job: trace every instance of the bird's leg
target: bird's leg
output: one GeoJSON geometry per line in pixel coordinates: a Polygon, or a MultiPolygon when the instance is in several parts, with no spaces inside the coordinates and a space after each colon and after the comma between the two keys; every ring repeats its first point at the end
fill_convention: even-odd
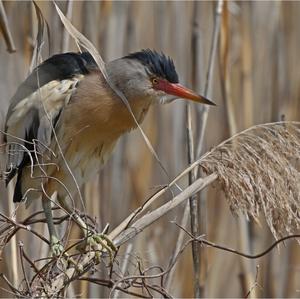
{"type": "Polygon", "coordinates": [[[69,257],[69,255],[65,252],[64,254],[64,248],[59,239],[57,235],[53,220],[51,205],[51,201],[47,198],[43,197],[42,199],[42,203],[49,231],[50,237],[50,243],[51,251],[52,255],[58,257],[62,255],[67,258],[67,262],[73,264],[74,264],[78,271],[78,272],[82,272],[83,270],[73,258],[69,257]]]}
{"type": "Polygon", "coordinates": [[[75,211],[68,203],[66,198],[57,196],[57,199],[61,207],[72,217],[75,222],[80,228],[82,231],[84,235],[84,238],[88,238],[93,232],[89,229],[86,223],[75,211]]]}
{"type": "Polygon", "coordinates": [[[43,209],[45,214],[49,232],[50,238],[50,246],[52,255],[57,256],[61,255],[64,249],[57,235],[53,220],[51,205],[51,201],[47,198],[44,195],[42,199],[42,203],[43,209]]]}
{"type": "MultiPolygon", "coordinates": [[[[86,223],[72,208],[68,203],[67,198],[63,198],[59,197],[57,199],[61,206],[63,208],[69,213],[80,228],[83,232],[85,240],[85,246],[89,246],[95,250],[99,253],[106,252],[108,253],[111,259],[112,259],[113,254],[116,250],[116,249],[112,241],[104,234],[95,233],[93,230],[89,229],[87,224],[86,223]]],[[[80,250],[83,247],[79,247],[80,250]]]]}

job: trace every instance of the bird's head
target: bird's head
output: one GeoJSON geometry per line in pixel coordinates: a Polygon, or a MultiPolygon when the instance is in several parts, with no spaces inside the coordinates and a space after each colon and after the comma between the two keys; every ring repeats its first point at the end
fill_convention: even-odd
{"type": "Polygon", "coordinates": [[[179,80],[173,60],[162,53],[160,53],[148,49],[133,53],[109,63],[108,67],[108,71],[116,86],[118,88],[123,92],[128,99],[135,98],[146,98],[150,99],[155,103],[168,103],[179,98],[210,105],[215,105],[214,103],[204,97],[185,87],[179,84],[179,80]]]}

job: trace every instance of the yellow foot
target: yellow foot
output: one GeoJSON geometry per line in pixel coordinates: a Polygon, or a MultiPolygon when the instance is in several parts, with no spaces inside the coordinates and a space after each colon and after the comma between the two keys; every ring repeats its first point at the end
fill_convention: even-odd
{"type": "Polygon", "coordinates": [[[59,239],[55,236],[51,236],[51,240],[50,247],[51,256],[58,257],[64,252],[64,248],[59,239]]]}
{"type": "Polygon", "coordinates": [[[113,243],[108,237],[107,235],[103,234],[99,234],[95,233],[90,236],[86,239],[85,246],[85,250],[92,250],[96,251],[96,256],[100,259],[102,255],[103,254],[107,253],[112,261],[113,256],[117,249],[116,248],[113,243]]]}
{"type": "Polygon", "coordinates": [[[51,245],[50,243],[51,251],[51,256],[59,258],[60,257],[62,257],[63,258],[59,260],[65,265],[65,268],[68,264],[72,264],[75,267],[78,272],[82,272],[83,271],[83,267],[65,252],[64,253],[64,248],[60,241],[57,237],[53,236],[51,238],[51,245]]]}

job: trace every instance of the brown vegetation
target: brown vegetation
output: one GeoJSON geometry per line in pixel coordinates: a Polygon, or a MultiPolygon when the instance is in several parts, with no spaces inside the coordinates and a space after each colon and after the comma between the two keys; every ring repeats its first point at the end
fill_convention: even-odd
{"type": "Polygon", "coordinates": [[[291,121],[299,119],[300,75],[297,63],[300,45],[299,32],[299,4],[279,2],[62,2],[57,4],[76,27],[96,46],[96,50],[65,21],[63,26],[53,3],[40,1],[35,6],[30,2],[8,2],[0,3],[0,25],[4,35],[0,48],[1,71],[0,76],[0,121],[3,122],[9,99],[28,71],[40,59],[61,51],[77,51],[79,43],[89,49],[105,73],[102,57],[106,61],[123,55],[131,51],[148,47],[162,50],[174,58],[182,82],[192,82],[193,86],[218,103],[218,107],[210,110],[194,105],[186,108],[180,102],[164,107],[154,107],[141,129],[122,138],[111,160],[96,178],[82,190],[84,202],[77,201],[89,224],[100,232],[104,230],[119,248],[114,257],[105,254],[99,255],[103,248],[99,246],[80,253],[75,247],[81,241],[78,229],[64,212],[55,206],[55,221],[65,244],[66,252],[76,263],[68,262],[66,257],[49,259],[47,233],[44,216],[37,202],[26,211],[22,204],[14,206],[11,199],[11,184],[7,190],[1,185],[1,212],[0,216],[1,250],[1,296],[56,296],[113,297],[136,296],[140,297],[171,296],[191,297],[195,295],[214,297],[297,297],[300,293],[300,252],[298,242],[288,240],[299,236],[300,216],[299,163],[298,158],[300,145],[299,122],[291,121]],[[45,19],[48,23],[51,43],[47,40],[45,19]],[[213,187],[204,192],[198,192],[214,182],[213,187]],[[246,222],[244,216],[254,218],[256,222],[246,222]],[[239,218],[232,217],[226,203],[239,218]],[[9,51],[18,50],[13,55],[6,52],[5,41],[9,51]],[[280,246],[280,251],[274,250],[283,240],[286,246],[280,246]],[[222,188],[228,202],[223,200],[222,188]],[[201,175],[201,168],[209,175],[201,175]],[[69,34],[76,38],[75,44],[69,34]]]}

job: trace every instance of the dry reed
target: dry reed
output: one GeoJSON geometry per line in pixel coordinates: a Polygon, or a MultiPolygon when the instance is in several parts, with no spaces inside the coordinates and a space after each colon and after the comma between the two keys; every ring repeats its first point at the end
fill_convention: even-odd
{"type": "MultiPolygon", "coordinates": [[[[95,217],[99,223],[97,227],[100,232],[108,221],[113,229],[110,234],[116,240],[122,235],[129,237],[135,226],[152,217],[171,195],[172,186],[179,182],[186,186],[187,174],[202,162],[208,173],[216,170],[228,201],[234,213],[242,211],[250,217],[265,216],[276,237],[296,230],[299,225],[299,202],[297,190],[298,160],[299,151],[298,124],[275,124],[252,128],[221,144],[190,166],[186,167],[185,118],[184,110],[179,102],[151,112],[143,127],[159,157],[172,177],[185,169],[171,184],[154,161],[138,132],[123,138],[112,159],[93,183],[87,184],[83,197],[89,217],[95,217]],[[168,184],[142,205],[143,199],[148,198],[151,186],[168,184]]],[[[250,225],[249,237],[252,249],[269,248],[263,252],[252,256],[249,250],[234,250],[237,237],[231,215],[223,208],[226,204],[215,191],[221,189],[217,187],[207,192],[207,209],[203,215],[208,219],[206,237],[193,236],[185,227],[175,226],[182,209],[177,209],[152,224],[150,228],[131,239],[132,251],[127,258],[125,244],[121,246],[112,267],[104,267],[105,257],[98,266],[93,259],[88,267],[89,273],[77,273],[58,295],[66,296],[105,297],[111,295],[147,297],[160,296],[193,297],[193,277],[190,250],[183,250],[193,242],[200,242],[206,251],[205,262],[209,269],[209,275],[201,277],[201,286],[209,297],[223,297],[254,296],[254,291],[266,297],[296,297],[299,287],[299,248],[296,242],[286,242],[287,246],[281,248],[285,258],[277,258],[278,251],[269,251],[280,243],[272,243],[272,236],[267,228],[250,225]],[[260,264],[259,274],[249,289],[243,289],[237,278],[241,273],[235,263],[237,259],[260,258],[250,262],[260,264]],[[183,240],[177,242],[178,229],[183,240]],[[170,257],[176,243],[176,253],[170,257]],[[171,278],[166,285],[168,273],[171,278]],[[210,247],[222,250],[218,252],[210,247]]],[[[254,124],[277,120],[284,114],[286,119],[299,119],[299,73],[295,62],[299,51],[299,11],[297,3],[227,2],[224,8],[227,14],[226,37],[229,49],[226,55],[226,76],[220,79],[217,67],[211,79],[211,89],[218,107],[210,111],[207,121],[208,134],[203,138],[200,126],[202,122],[200,109],[192,112],[194,118],[196,142],[196,153],[218,143],[237,131],[227,128],[233,124],[228,118],[229,114],[235,118],[235,128],[247,128],[254,124]],[[221,91],[222,85],[230,88],[228,115],[223,110],[225,98],[221,91]]],[[[212,2],[197,2],[198,9],[197,44],[199,54],[197,79],[193,77],[190,47],[194,2],[88,2],[56,2],[61,10],[70,16],[76,27],[88,37],[107,61],[143,47],[157,48],[174,57],[182,82],[188,83],[195,80],[194,89],[201,90],[208,65],[213,24],[213,10],[217,4],[212,2]]],[[[0,284],[2,296],[31,296],[37,294],[42,283],[48,284],[58,271],[59,261],[47,258],[48,241],[45,237],[43,214],[32,212],[40,209],[37,202],[28,212],[18,205],[13,216],[9,213],[5,189],[1,185],[1,231],[3,255],[0,284]],[[11,236],[15,237],[17,258],[10,255],[11,236]],[[11,271],[13,258],[18,266],[11,271]]],[[[32,53],[35,36],[33,25],[38,25],[31,3],[3,1],[5,11],[18,52],[14,55],[7,54],[4,41],[0,46],[1,66],[3,70],[0,75],[1,99],[0,117],[5,116],[8,100],[26,74],[31,61],[36,62],[32,53]]],[[[38,1],[38,5],[48,21],[52,35],[51,55],[65,50],[79,51],[72,41],[64,43],[67,35],[51,2],[38,1]]],[[[78,239],[78,232],[73,228],[70,234],[70,217],[55,212],[55,221],[65,239],[78,239]]],[[[49,55],[46,50],[42,52],[44,60],[49,55]]],[[[296,236],[289,236],[278,241],[286,240],[296,236]]]]}
{"type": "Polygon", "coordinates": [[[201,165],[208,173],[216,172],[231,209],[235,213],[242,212],[258,221],[260,211],[262,211],[265,218],[275,238],[290,234],[300,228],[300,181],[299,164],[300,142],[300,123],[294,122],[282,122],[261,125],[257,125],[238,134],[216,147],[201,159],[201,165]]]}

